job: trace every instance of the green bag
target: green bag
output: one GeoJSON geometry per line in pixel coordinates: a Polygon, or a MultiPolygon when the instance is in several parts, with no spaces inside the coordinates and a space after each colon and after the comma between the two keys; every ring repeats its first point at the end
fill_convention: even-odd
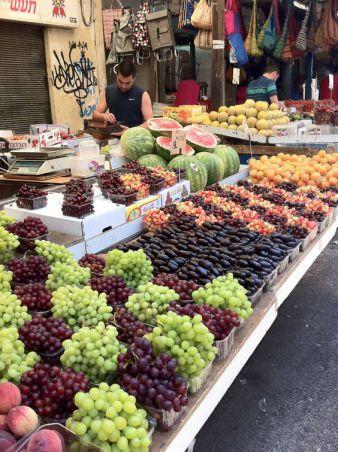
{"type": "Polygon", "coordinates": [[[288,29],[290,16],[292,1],[288,0],[288,7],[285,20],[280,38],[279,39],[273,52],[273,56],[277,59],[281,59],[288,35],[288,29]]]}
{"type": "Polygon", "coordinates": [[[272,17],[273,11],[273,7],[272,5],[270,11],[269,15],[262,28],[258,35],[257,41],[258,47],[262,50],[264,50],[263,44],[264,42],[265,34],[270,24],[272,17]]]}
{"type": "Polygon", "coordinates": [[[276,46],[279,38],[280,29],[279,22],[278,7],[278,3],[274,0],[273,0],[271,8],[271,18],[265,31],[264,37],[262,45],[263,50],[268,53],[272,53],[276,46]]]}

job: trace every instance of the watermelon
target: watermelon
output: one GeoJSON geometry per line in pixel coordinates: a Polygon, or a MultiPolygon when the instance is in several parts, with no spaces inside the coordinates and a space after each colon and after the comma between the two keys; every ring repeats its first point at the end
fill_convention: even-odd
{"type": "Polygon", "coordinates": [[[167,164],[165,160],[161,157],[159,155],[153,154],[148,154],[138,159],[138,162],[142,165],[148,167],[157,167],[159,166],[165,169],[167,168],[167,164]]]}
{"type": "Polygon", "coordinates": [[[194,156],[188,156],[183,155],[175,157],[168,165],[168,168],[184,169],[186,170],[184,178],[189,179],[190,183],[190,191],[195,192],[203,189],[206,185],[208,176],[206,167],[203,162],[199,160],[194,156]]]}
{"type": "Polygon", "coordinates": [[[182,125],[177,122],[176,120],[169,118],[152,118],[147,121],[147,124],[150,131],[155,137],[160,136],[167,136],[171,137],[172,131],[173,130],[181,129],[182,125]]]}
{"type": "Polygon", "coordinates": [[[120,141],[121,147],[124,152],[125,156],[130,160],[136,160],[145,155],[154,153],[154,147],[155,141],[151,133],[146,129],[142,127],[136,127],[128,129],[124,132],[122,136],[120,141]]]}
{"type": "MultiPolygon", "coordinates": [[[[170,155],[171,144],[172,140],[170,137],[165,137],[161,136],[156,139],[156,148],[155,150],[156,154],[157,154],[168,162],[175,157],[170,155]]],[[[194,151],[192,147],[187,144],[186,145],[186,153],[189,153],[190,155],[194,154],[194,151]]]]}
{"type": "Polygon", "coordinates": [[[197,152],[214,152],[217,146],[217,137],[207,131],[204,127],[192,125],[184,128],[187,132],[187,141],[193,148],[197,152]]]}
{"type": "Polygon", "coordinates": [[[224,178],[228,177],[238,172],[240,166],[240,162],[239,157],[235,149],[230,146],[224,145],[219,145],[215,151],[215,155],[218,155],[223,161],[225,165],[225,167],[224,178]]]}
{"type": "Polygon", "coordinates": [[[207,170],[208,176],[207,185],[211,185],[221,180],[224,176],[225,166],[223,160],[217,155],[213,153],[205,152],[199,152],[195,157],[199,160],[205,164],[207,170]]]}

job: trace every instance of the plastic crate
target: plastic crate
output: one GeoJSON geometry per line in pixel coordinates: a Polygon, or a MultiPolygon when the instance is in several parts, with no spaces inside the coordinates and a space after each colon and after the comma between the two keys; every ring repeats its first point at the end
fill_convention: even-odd
{"type": "Polygon", "coordinates": [[[107,195],[106,197],[112,202],[117,204],[121,204],[127,206],[128,206],[136,202],[138,196],[138,192],[137,191],[130,194],[119,194],[111,193],[108,189],[107,195]]]}
{"type": "Polygon", "coordinates": [[[162,178],[159,182],[151,184],[150,184],[149,188],[149,192],[151,195],[154,194],[158,193],[160,191],[165,188],[166,184],[165,178],[162,178]]]}
{"type": "Polygon", "coordinates": [[[264,281],[262,285],[253,295],[249,296],[248,297],[248,298],[250,301],[253,308],[257,305],[262,295],[265,284],[265,282],[264,281]]]}
{"type": "Polygon", "coordinates": [[[62,211],[64,215],[81,219],[87,217],[85,216],[91,215],[94,211],[94,207],[92,202],[90,200],[90,202],[83,204],[80,205],[76,204],[71,204],[63,205],[62,207],[62,211]]]}
{"type": "Polygon", "coordinates": [[[26,238],[18,236],[18,237],[20,244],[18,248],[18,252],[24,253],[28,251],[34,251],[35,249],[35,241],[38,240],[48,240],[49,231],[47,233],[37,237],[33,238],[26,238]]]}
{"type": "Polygon", "coordinates": [[[41,357],[45,363],[47,363],[51,365],[60,365],[60,358],[63,353],[64,353],[64,349],[63,348],[57,352],[53,353],[41,353],[43,352],[38,353],[41,357]]]}
{"type": "Polygon", "coordinates": [[[167,411],[153,407],[147,406],[142,406],[147,412],[151,416],[155,419],[156,423],[156,429],[160,431],[169,431],[177,422],[181,418],[185,411],[186,411],[187,407],[182,407],[181,411],[177,412],[173,410],[167,411]]]}
{"type": "Polygon", "coordinates": [[[329,217],[327,216],[322,222],[318,222],[318,233],[324,232],[323,231],[327,226],[329,222],[329,217]]]}
{"type": "Polygon", "coordinates": [[[193,377],[189,380],[189,393],[194,394],[198,392],[202,387],[203,385],[207,380],[211,372],[212,366],[212,362],[211,362],[204,368],[199,376],[193,377]]]}
{"type": "Polygon", "coordinates": [[[265,291],[267,291],[275,282],[278,276],[278,266],[276,269],[272,271],[269,275],[264,278],[265,283],[264,290],[265,291]]]}
{"type": "Polygon", "coordinates": [[[279,263],[278,270],[278,274],[279,274],[283,273],[286,269],[290,259],[289,258],[289,254],[279,263]]]}
{"type": "Polygon", "coordinates": [[[47,197],[48,196],[44,195],[43,196],[32,198],[30,198],[16,197],[16,201],[17,207],[29,210],[33,210],[40,209],[47,206],[47,197]]]}
{"type": "Polygon", "coordinates": [[[234,344],[235,328],[233,328],[229,335],[224,339],[223,340],[215,341],[215,346],[217,347],[218,351],[217,360],[224,360],[228,355],[234,344]]]}
{"type": "Polygon", "coordinates": [[[300,242],[298,245],[290,250],[289,258],[290,262],[294,261],[296,259],[300,252],[300,248],[301,244],[300,242]]]}
{"type": "MultiPolygon", "coordinates": [[[[41,317],[47,318],[51,316],[51,310],[41,311],[34,311],[28,310],[28,312],[31,316],[32,318],[41,317]]],[[[17,284],[20,285],[22,284],[17,284]]]]}

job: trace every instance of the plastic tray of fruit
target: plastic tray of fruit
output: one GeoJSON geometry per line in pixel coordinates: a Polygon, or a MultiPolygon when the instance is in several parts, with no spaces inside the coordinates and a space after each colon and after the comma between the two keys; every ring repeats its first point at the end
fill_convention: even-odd
{"type": "MultiPolygon", "coordinates": [[[[169,411],[164,410],[149,406],[144,405],[143,407],[147,412],[150,416],[154,418],[156,422],[156,429],[160,431],[169,431],[182,416],[188,407],[181,407],[181,411],[177,412],[173,409],[169,411]]],[[[153,433],[151,431],[150,435],[153,433]]]]}
{"type": "Polygon", "coordinates": [[[290,262],[294,261],[296,259],[300,252],[300,248],[301,244],[300,242],[298,245],[290,250],[289,258],[290,262]]]}
{"type": "Polygon", "coordinates": [[[233,328],[229,335],[224,339],[223,340],[215,341],[215,345],[218,350],[217,360],[224,360],[228,355],[234,344],[234,337],[235,329],[237,328],[233,328]]]}
{"type": "Polygon", "coordinates": [[[278,274],[279,274],[283,273],[286,269],[290,259],[288,254],[279,264],[278,270],[278,274]]]}
{"type": "Polygon", "coordinates": [[[323,231],[327,226],[329,222],[329,218],[327,215],[327,218],[326,216],[322,222],[318,222],[318,233],[324,232],[323,231]]]}
{"type": "Polygon", "coordinates": [[[278,276],[278,266],[276,269],[272,271],[269,275],[264,278],[265,283],[264,290],[265,291],[267,291],[275,282],[278,276]]]}
{"type": "MultiPolygon", "coordinates": [[[[84,196],[89,200],[93,200],[94,196],[94,195],[93,191],[89,191],[87,192],[82,193],[80,194],[84,196]]],[[[76,193],[67,193],[63,192],[64,199],[68,200],[73,198],[73,197],[77,195],[76,193]]]]}
{"type": "Polygon", "coordinates": [[[73,451],[83,451],[90,452],[101,451],[101,449],[93,444],[88,442],[84,443],[82,439],[64,426],[58,423],[52,423],[50,424],[46,424],[41,426],[26,438],[25,438],[16,445],[15,452],[22,452],[28,450],[42,450],[46,451],[52,450],[73,451]],[[57,432],[57,436],[49,431],[57,432]],[[41,435],[44,430],[49,430],[41,435]]]}
{"type": "Polygon", "coordinates": [[[54,353],[44,353],[40,352],[39,354],[45,363],[53,365],[59,365],[60,363],[60,358],[64,351],[63,347],[62,349],[54,353]]]}
{"type": "Polygon", "coordinates": [[[63,205],[62,207],[62,211],[65,216],[69,216],[81,219],[86,217],[94,212],[94,207],[91,201],[90,202],[83,204],[79,205],[71,204],[63,205]]]}
{"type": "Polygon", "coordinates": [[[309,244],[316,236],[318,232],[318,226],[317,226],[311,230],[307,236],[303,239],[301,239],[300,250],[303,251],[307,248],[309,244]]]}
{"type": "Polygon", "coordinates": [[[202,371],[200,375],[198,376],[192,377],[189,381],[189,387],[188,389],[189,393],[194,394],[198,392],[202,387],[203,385],[207,380],[211,372],[212,366],[212,362],[210,362],[202,371]]]}
{"type": "Polygon", "coordinates": [[[29,210],[34,210],[42,208],[46,206],[47,206],[47,197],[48,196],[44,195],[43,196],[32,198],[15,197],[17,206],[18,207],[29,210]]]}
{"type": "Polygon", "coordinates": [[[329,220],[329,224],[331,224],[334,220],[336,216],[336,215],[338,212],[338,206],[334,208],[332,207],[330,208],[328,216],[329,220]]]}
{"type": "Polygon", "coordinates": [[[33,238],[26,238],[18,236],[18,237],[20,244],[18,250],[20,252],[24,253],[28,251],[34,251],[35,249],[35,241],[38,240],[48,240],[49,233],[46,233],[41,236],[33,238]]]}
{"type": "MultiPolygon", "coordinates": [[[[47,318],[51,316],[51,310],[41,311],[34,311],[28,310],[28,314],[30,314],[32,318],[41,317],[47,318]]],[[[20,285],[22,284],[18,284],[16,285],[20,285]]]]}
{"type": "MultiPolygon", "coordinates": [[[[0,447],[1,452],[2,450],[10,452],[24,451],[23,444],[27,444],[29,439],[33,433],[35,433],[40,427],[42,423],[42,421],[39,415],[37,415],[38,419],[38,422],[36,426],[29,432],[25,435],[21,437],[19,436],[13,435],[13,433],[8,431],[4,431],[5,434],[10,433],[13,442],[16,441],[16,443],[12,445],[12,447],[8,449],[1,449],[0,447]]],[[[1,431],[0,431],[1,434],[3,432],[1,431]]]]}
{"type": "Polygon", "coordinates": [[[166,185],[166,181],[165,178],[162,178],[159,182],[150,184],[149,189],[150,194],[155,194],[159,192],[160,190],[164,189],[166,185]]]}
{"type": "Polygon", "coordinates": [[[118,194],[112,193],[108,191],[107,196],[110,201],[117,204],[122,204],[128,206],[135,202],[137,200],[138,192],[136,191],[132,193],[128,194],[118,194]]]}
{"type": "Polygon", "coordinates": [[[249,301],[251,302],[251,306],[254,308],[258,303],[262,295],[265,284],[265,282],[263,282],[262,286],[252,295],[248,297],[249,301]]]}

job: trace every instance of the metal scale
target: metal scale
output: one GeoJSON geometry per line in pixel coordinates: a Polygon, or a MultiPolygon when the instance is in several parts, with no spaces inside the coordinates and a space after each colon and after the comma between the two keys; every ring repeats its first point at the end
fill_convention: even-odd
{"type": "Polygon", "coordinates": [[[45,175],[47,174],[63,172],[70,169],[69,160],[69,155],[73,150],[66,148],[44,147],[39,150],[31,149],[11,151],[11,155],[17,159],[15,161],[9,169],[7,174],[10,175],[37,176],[45,175]]]}

